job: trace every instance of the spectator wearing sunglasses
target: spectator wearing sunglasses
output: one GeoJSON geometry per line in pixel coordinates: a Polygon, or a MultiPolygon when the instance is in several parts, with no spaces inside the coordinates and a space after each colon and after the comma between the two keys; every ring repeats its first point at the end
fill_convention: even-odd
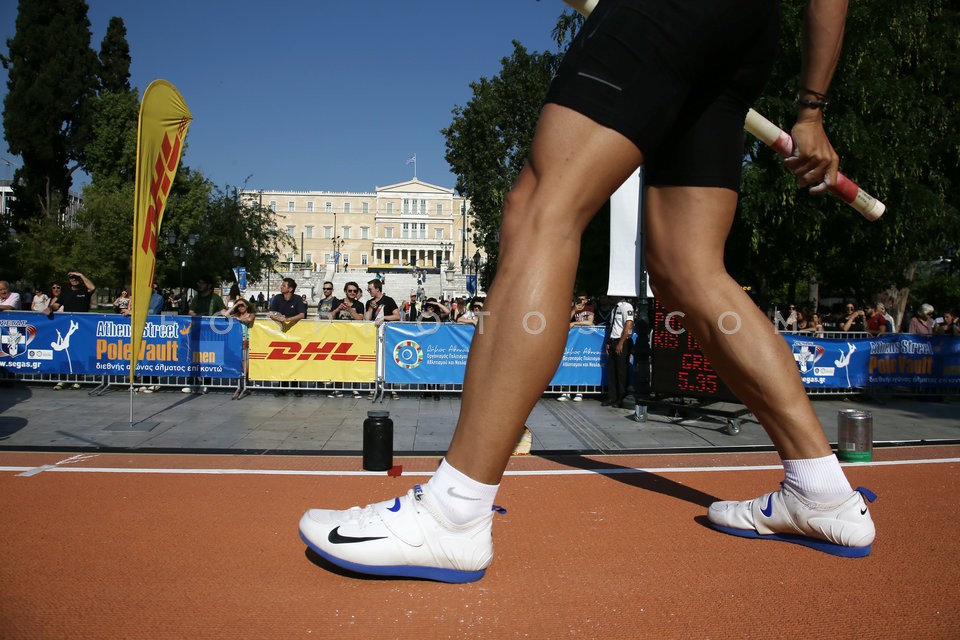
{"type": "Polygon", "coordinates": [[[474,299],[467,310],[455,321],[460,324],[471,324],[477,327],[484,305],[483,300],[474,299]]]}
{"type": "Polygon", "coordinates": [[[359,301],[360,289],[360,285],[356,282],[347,282],[344,288],[345,299],[338,301],[340,303],[333,310],[331,315],[335,320],[364,320],[364,305],[359,301]]]}
{"type": "Polygon", "coordinates": [[[595,314],[594,307],[590,304],[587,296],[583,294],[578,294],[574,300],[571,310],[571,327],[576,326],[594,326],[595,314]]]}
{"type": "Polygon", "coordinates": [[[74,312],[90,312],[91,300],[96,287],[86,276],[74,270],[67,273],[69,285],[67,289],[57,293],[55,301],[51,301],[50,307],[53,311],[74,312]]]}
{"type": "Polygon", "coordinates": [[[418,322],[426,322],[441,323],[446,321],[450,314],[450,308],[440,302],[435,297],[430,297],[425,302],[417,319],[418,322]]]}
{"type": "Polygon", "coordinates": [[[318,317],[322,319],[334,319],[335,315],[334,310],[338,308],[341,302],[333,295],[334,287],[332,281],[324,281],[322,288],[323,296],[317,304],[318,317]]]}
{"type": "MultiPolygon", "coordinates": [[[[31,307],[32,311],[44,313],[49,306],[50,298],[40,287],[36,287],[34,293],[31,303],[31,307]]],[[[59,290],[59,285],[56,285],[58,292],[59,290]]]]}
{"type": "Polygon", "coordinates": [[[249,337],[250,329],[255,322],[257,309],[254,303],[241,297],[235,301],[229,310],[223,309],[220,313],[239,322],[242,330],[243,374],[240,387],[233,394],[232,399],[237,400],[249,395],[249,391],[246,386],[248,371],[249,345],[249,337]]]}

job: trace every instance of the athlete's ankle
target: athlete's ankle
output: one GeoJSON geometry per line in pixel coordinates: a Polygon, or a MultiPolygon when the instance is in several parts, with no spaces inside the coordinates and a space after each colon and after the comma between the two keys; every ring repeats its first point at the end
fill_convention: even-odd
{"type": "Polygon", "coordinates": [[[431,496],[444,517],[454,524],[465,524],[489,513],[499,486],[480,483],[457,470],[444,459],[434,476],[423,487],[431,496]]]}
{"type": "Polygon", "coordinates": [[[847,498],[853,490],[834,453],[820,458],[792,460],[784,460],[785,479],[784,483],[795,492],[808,501],[827,504],[847,498]]]}

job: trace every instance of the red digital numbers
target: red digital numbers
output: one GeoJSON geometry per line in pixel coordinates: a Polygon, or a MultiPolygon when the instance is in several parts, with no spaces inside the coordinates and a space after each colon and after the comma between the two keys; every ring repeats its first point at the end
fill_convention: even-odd
{"type": "Polygon", "coordinates": [[[655,392],[691,397],[712,398],[735,401],[735,397],[722,381],[701,349],[699,341],[683,327],[683,314],[670,312],[655,301],[654,316],[652,370],[652,387],[655,392]]]}

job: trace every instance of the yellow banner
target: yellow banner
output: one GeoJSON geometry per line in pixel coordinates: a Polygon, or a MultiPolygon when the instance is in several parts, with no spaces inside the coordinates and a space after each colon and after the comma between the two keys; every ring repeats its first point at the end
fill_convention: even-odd
{"type": "Polygon", "coordinates": [[[183,145],[192,116],[183,98],[172,84],[164,80],[155,80],[145,89],[139,112],[134,204],[132,256],[131,346],[130,379],[132,384],[150,300],[155,268],[157,239],[165,206],[181,157],[183,145]]]}
{"type": "Polygon", "coordinates": [[[250,331],[249,376],[250,380],[341,382],[376,382],[376,359],[377,329],[374,323],[318,320],[302,320],[285,331],[275,321],[258,319],[250,331]]]}

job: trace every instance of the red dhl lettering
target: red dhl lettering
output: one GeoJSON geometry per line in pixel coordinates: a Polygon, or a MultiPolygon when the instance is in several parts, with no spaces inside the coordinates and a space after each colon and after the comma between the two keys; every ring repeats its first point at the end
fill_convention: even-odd
{"type": "Polygon", "coordinates": [[[182,140],[182,136],[186,123],[182,119],[177,134],[172,145],[165,131],[161,144],[161,148],[155,160],[154,171],[149,190],[151,202],[147,211],[145,225],[141,243],[142,250],[146,253],[155,253],[157,231],[159,215],[163,208],[172,185],[172,175],[177,167],[182,140]]]}
{"type": "Polygon", "coordinates": [[[311,342],[303,344],[298,342],[271,341],[266,357],[267,360],[324,360],[328,358],[333,361],[356,361],[359,356],[348,353],[355,343],[349,342],[311,342]]]}

